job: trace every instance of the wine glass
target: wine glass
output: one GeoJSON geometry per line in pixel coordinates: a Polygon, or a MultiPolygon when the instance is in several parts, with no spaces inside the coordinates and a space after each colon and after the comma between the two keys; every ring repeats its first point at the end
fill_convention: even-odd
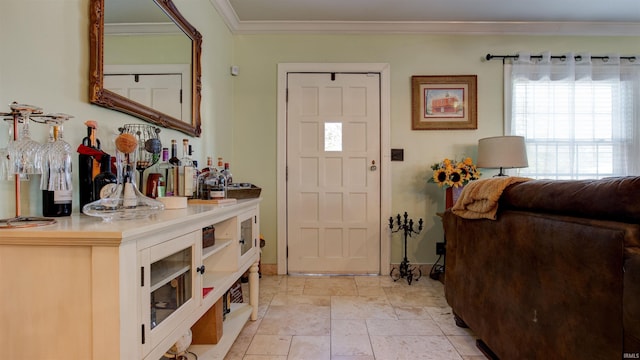
{"type": "Polygon", "coordinates": [[[7,122],[12,121],[12,118],[5,118],[5,123],[9,124],[8,128],[8,132],[7,145],[0,149],[0,180],[9,180],[12,178],[9,163],[8,145],[13,139],[13,128],[12,123],[10,124],[7,122]]]}
{"type": "Polygon", "coordinates": [[[145,170],[158,162],[162,150],[162,146],[159,137],[160,128],[151,125],[143,124],[125,124],[121,132],[131,134],[135,136],[138,142],[137,160],[135,166],[139,173],[138,188],[142,192],[143,182],[143,175],[145,170]]]}
{"type": "Polygon", "coordinates": [[[72,190],[72,179],[71,175],[72,167],[72,155],[73,151],[71,145],[66,142],[63,137],[63,123],[73,116],[62,114],[50,114],[45,116],[46,118],[45,122],[49,125],[49,141],[40,147],[40,154],[42,173],[40,189],[51,191],[67,191],[72,190]]]}
{"type": "Polygon", "coordinates": [[[12,111],[16,111],[20,114],[16,121],[21,121],[22,125],[18,139],[9,143],[8,150],[10,163],[9,167],[11,174],[41,174],[41,162],[39,150],[41,145],[37,142],[31,139],[29,128],[30,116],[35,113],[39,112],[41,108],[35,106],[23,104],[17,104],[15,103],[10,105],[12,111]]]}

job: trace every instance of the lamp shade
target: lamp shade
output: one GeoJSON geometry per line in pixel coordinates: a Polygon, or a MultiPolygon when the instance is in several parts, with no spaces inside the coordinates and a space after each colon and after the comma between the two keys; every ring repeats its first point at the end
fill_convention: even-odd
{"type": "Polygon", "coordinates": [[[524,137],[520,136],[499,136],[480,139],[478,143],[478,152],[477,167],[482,168],[500,168],[502,173],[502,168],[520,168],[527,167],[528,163],[525,144],[524,137]]]}

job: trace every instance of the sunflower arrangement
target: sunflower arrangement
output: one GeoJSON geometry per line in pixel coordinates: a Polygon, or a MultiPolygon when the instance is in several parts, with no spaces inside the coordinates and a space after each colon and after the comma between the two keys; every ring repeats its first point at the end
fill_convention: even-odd
{"type": "Polygon", "coordinates": [[[461,187],[473,180],[479,179],[481,174],[473,163],[473,161],[469,156],[459,162],[445,158],[443,161],[434,164],[430,167],[434,171],[432,177],[427,181],[438,184],[441,187],[461,187]]]}

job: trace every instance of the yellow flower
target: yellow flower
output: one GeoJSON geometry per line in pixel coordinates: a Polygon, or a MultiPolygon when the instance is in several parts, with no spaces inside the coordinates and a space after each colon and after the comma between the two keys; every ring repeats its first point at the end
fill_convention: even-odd
{"type": "Polygon", "coordinates": [[[445,169],[439,169],[434,171],[434,174],[432,180],[436,183],[441,187],[444,185],[448,185],[448,175],[445,169]]]}
{"type": "Polygon", "coordinates": [[[452,186],[457,188],[465,185],[465,179],[464,179],[460,169],[456,168],[457,169],[452,170],[449,176],[450,181],[452,186]]]}
{"type": "Polygon", "coordinates": [[[432,165],[433,175],[428,181],[437,184],[441,187],[460,187],[465,185],[469,182],[480,178],[480,173],[469,156],[460,161],[451,160],[446,158],[441,162],[436,163],[432,165]]]}

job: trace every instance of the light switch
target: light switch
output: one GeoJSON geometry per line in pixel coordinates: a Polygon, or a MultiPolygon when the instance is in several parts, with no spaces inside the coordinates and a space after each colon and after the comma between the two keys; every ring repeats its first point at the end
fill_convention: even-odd
{"type": "Polygon", "coordinates": [[[391,149],[391,161],[403,161],[404,159],[404,149],[391,149]]]}

